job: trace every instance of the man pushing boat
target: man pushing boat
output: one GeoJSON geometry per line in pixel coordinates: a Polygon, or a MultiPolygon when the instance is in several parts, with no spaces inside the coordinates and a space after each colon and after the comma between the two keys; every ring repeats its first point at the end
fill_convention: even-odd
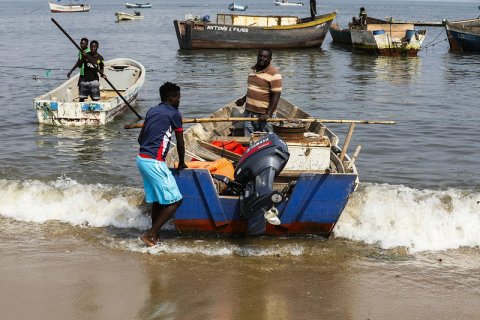
{"type": "Polygon", "coordinates": [[[151,247],[157,244],[159,230],[175,212],[182,202],[182,197],[175,180],[165,162],[169,149],[173,131],[176,137],[178,158],[179,159],[178,170],[188,167],[184,161],[185,150],[182,123],[182,116],[178,110],[180,102],[180,87],[173,83],[167,82],[160,87],[161,104],[149,109],[145,118],[144,124],[138,138],[140,147],[136,162],[143,179],[146,201],[152,204],[152,210],[151,214],[152,228],[140,238],[147,246],[151,247]]]}

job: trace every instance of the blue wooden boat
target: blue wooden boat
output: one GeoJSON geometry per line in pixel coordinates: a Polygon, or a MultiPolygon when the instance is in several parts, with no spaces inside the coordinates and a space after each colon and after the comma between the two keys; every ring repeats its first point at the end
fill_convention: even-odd
{"type": "MultiPolygon", "coordinates": [[[[298,128],[292,128],[295,134],[291,134],[289,128],[275,127],[282,139],[288,146],[290,157],[287,164],[275,179],[273,185],[273,190],[281,190],[286,196],[286,200],[278,206],[280,225],[266,224],[265,233],[271,235],[290,235],[313,234],[328,238],[347,203],[350,195],[358,186],[358,175],[355,163],[356,155],[349,157],[338,145],[338,137],[321,123],[312,122],[305,125],[299,137],[298,128]]],[[[222,183],[213,178],[207,169],[186,169],[174,175],[184,199],[173,220],[176,230],[184,232],[247,234],[249,221],[240,217],[239,196],[223,193],[222,183]]],[[[186,149],[190,151],[187,161],[194,155],[198,158],[214,160],[226,155],[228,158],[228,153],[205,146],[212,140],[235,140],[246,145],[250,140],[255,142],[256,136],[243,138],[243,122],[224,122],[197,123],[184,132],[186,149]]],[[[277,110],[277,116],[283,118],[309,118],[308,114],[281,97],[277,110]]],[[[232,101],[211,115],[215,118],[227,118],[240,116],[244,110],[232,101]]],[[[167,158],[168,167],[173,167],[178,158],[174,147],[167,158]]]]}
{"type": "Polygon", "coordinates": [[[244,11],[249,7],[247,6],[241,5],[233,3],[231,3],[230,5],[229,3],[228,9],[231,11],[244,11]]]}
{"type": "Polygon", "coordinates": [[[444,19],[444,23],[450,46],[450,51],[455,52],[480,52],[480,17],[473,19],[458,21],[450,22],[444,19]]]}

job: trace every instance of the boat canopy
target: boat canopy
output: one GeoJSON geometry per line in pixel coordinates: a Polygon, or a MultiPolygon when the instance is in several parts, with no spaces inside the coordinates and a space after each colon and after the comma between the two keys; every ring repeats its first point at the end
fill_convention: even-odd
{"type": "Polygon", "coordinates": [[[242,26],[255,26],[264,27],[279,26],[296,25],[299,19],[295,16],[260,16],[248,15],[226,14],[217,14],[217,24],[231,25],[242,26]]]}

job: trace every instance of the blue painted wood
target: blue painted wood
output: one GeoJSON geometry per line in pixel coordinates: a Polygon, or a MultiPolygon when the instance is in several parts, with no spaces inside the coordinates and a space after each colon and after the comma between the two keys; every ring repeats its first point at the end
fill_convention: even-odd
{"type": "Polygon", "coordinates": [[[174,176],[181,193],[184,198],[182,205],[177,210],[175,214],[175,219],[204,219],[202,220],[210,219],[215,226],[221,226],[229,223],[229,219],[225,216],[223,207],[220,201],[211,177],[209,171],[205,169],[189,169],[181,171],[180,176],[174,172],[174,176]]]}
{"type": "Polygon", "coordinates": [[[304,222],[327,223],[335,223],[338,219],[346,204],[350,195],[354,188],[355,184],[356,175],[341,175],[319,174],[302,174],[297,182],[296,186],[280,216],[282,223],[304,222]]]}
{"type": "Polygon", "coordinates": [[[458,45],[463,51],[472,52],[480,52],[480,34],[477,35],[472,33],[465,33],[452,30],[449,30],[450,36],[454,38],[458,45]]]}
{"type": "MultiPolygon", "coordinates": [[[[289,199],[278,207],[282,224],[302,223],[311,224],[335,224],[339,218],[348,201],[350,194],[354,191],[356,174],[318,174],[302,173],[299,178],[289,199]]],[[[238,197],[232,197],[218,196],[209,172],[205,169],[187,169],[181,171],[180,175],[173,173],[184,199],[182,204],[174,215],[176,220],[209,220],[212,224],[212,230],[232,222],[241,220],[239,213],[238,197]]]]}

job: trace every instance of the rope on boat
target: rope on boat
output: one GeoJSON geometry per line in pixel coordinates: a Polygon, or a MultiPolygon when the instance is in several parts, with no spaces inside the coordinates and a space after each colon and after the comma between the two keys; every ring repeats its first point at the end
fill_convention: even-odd
{"type": "Polygon", "coordinates": [[[435,45],[443,41],[444,41],[448,40],[448,36],[444,39],[438,40],[440,41],[435,42],[438,37],[443,33],[443,30],[441,30],[435,38],[428,44],[424,46],[424,49],[426,49],[431,46],[433,47],[435,45]]]}

